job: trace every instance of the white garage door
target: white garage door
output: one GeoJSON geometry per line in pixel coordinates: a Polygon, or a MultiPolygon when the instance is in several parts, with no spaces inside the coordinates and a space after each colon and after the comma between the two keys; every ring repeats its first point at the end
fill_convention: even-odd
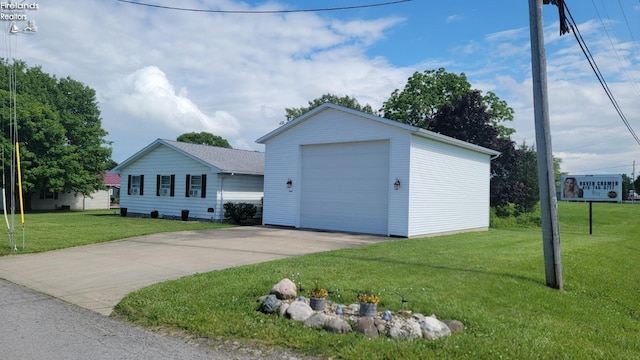
{"type": "Polygon", "coordinates": [[[302,146],[301,216],[301,227],[308,228],[379,234],[386,235],[388,231],[389,153],[389,141],[371,141],[365,142],[313,145],[302,146]]]}

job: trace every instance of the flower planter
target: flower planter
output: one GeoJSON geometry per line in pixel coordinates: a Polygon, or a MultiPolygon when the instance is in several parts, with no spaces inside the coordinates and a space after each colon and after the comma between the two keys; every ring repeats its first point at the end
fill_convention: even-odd
{"type": "Polygon", "coordinates": [[[377,304],[373,303],[360,303],[359,310],[359,316],[362,317],[373,317],[377,316],[377,304]]]}
{"type": "Polygon", "coordinates": [[[326,307],[326,298],[310,298],[310,306],[313,310],[318,311],[323,311],[326,307]]]}
{"type": "Polygon", "coordinates": [[[150,217],[155,219],[158,218],[159,214],[160,213],[156,210],[152,211],[151,210],[150,217]]]}

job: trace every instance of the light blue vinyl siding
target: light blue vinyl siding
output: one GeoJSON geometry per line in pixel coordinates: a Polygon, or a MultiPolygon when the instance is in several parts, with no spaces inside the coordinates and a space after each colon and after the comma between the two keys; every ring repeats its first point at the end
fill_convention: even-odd
{"type": "MultiPolygon", "coordinates": [[[[324,104],[257,140],[265,145],[264,223],[297,227],[306,226],[327,229],[375,233],[393,236],[409,237],[489,228],[489,193],[490,159],[496,152],[406,125],[331,104],[324,104]],[[353,163],[358,161],[354,144],[385,143],[387,165],[378,165],[386,174],[376,173],[370,177],[385,178],[381,188],[360,176],[344,176],[345,181],[353,182],[341,186],[323,173],[347,174],[358,167],[353,163]],[[360,186],[376,196],[387,196],[387,200],[374,203],[379,213],[357,212],[357,204],[344,211],[337,209],[331,214],[331,207],[341,204],[346,207],[351,206],[330,197],[350,199],[365,209],[370,203],[358,196],[360,186]],[[326,148],[328,152],[334,151],[335,162],[331,163],[331,156],[326,156],[322,162],[308,162],[306,150],[326,148]],[[323,215],[321,219],[312,219],[315,210],[323,215]],[[386,213],[387,221],[378,219],[381,213],[386,213]],[[315,183],[310,189],[304,185],[310,180],[315,183]],[[292,188],[287,187],[288,178],[292,180],[292,188]],[[397,180],[400,185],[396,190],[393,185],[397,180]],[[319,201],[325,196],[328,201],[319,201]],[[319,169],[308,169],[316,165],[319,169]],[[309,190],[316,193],[303,193],[309,190]],[[366,224],[371,220],[377,223],[366,224]],[[378,226],[387,228],[386,232],[378,226]]],[[[368,162],[369,151],[365,151],[360,157],[364,164],[368,162]]],[[[361,175],[367,173],[366,169],[359,169],[361,175]]]]}
{"type": "Polygon", "coordinates": [[[263,195],[263,183],[262,176],[255,175],[229,174],[218,174],[217,169],[213,169],[166,146],[158,146],[135,160],[121,170],[121,193],[120,206],[128,208],[128,212],[147,215],[153,210],[157,210],[161,217],[169,217],[180,218],[182,210],[189,210],[189,217],[207,220],[221,220],[223,216],[223,210],[222,206],[224,202],[250,202],[259,206],[263,195]],[[206,189],[206,198],[185,196],[187,174],[197,176],[207,174],[206,189]],[[175,193],[173,197],[167,196],[156,196],[156,175],[175,175],[175,193]],[[144,175],[144,192],[143,196],[127,194],[127,183],[128,175],[144,175]],[[208,208],[214,208],[214,213],[209,212],[208,208]]]}
{"type": "Polygon", "coordinates": [[[489,226],[489,215],[488,206],[489,200],[490,164],[489,156],[446,144],[414,136],[411,148],[411,168],[409,210],[409,236],[485,228],[489,226]]]}

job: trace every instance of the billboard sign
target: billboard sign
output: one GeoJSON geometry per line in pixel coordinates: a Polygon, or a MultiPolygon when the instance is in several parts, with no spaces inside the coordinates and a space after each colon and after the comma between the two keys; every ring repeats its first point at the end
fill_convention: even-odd
{"type": "Polygon", "coordinates": [[[561,180],[560,199],[570,201],[583,201],[606,202],[622,202],[622,175],[618,174],[613,175],[564,175],[561,180]]]}

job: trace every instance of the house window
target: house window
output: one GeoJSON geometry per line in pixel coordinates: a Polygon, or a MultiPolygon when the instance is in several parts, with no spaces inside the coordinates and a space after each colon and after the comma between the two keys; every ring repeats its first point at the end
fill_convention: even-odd
{"type": "Polygon", "coordinates": [[[156,196],[174,196],[175,180],[175,175],[156,175],[156,196]]]}
{"type": "Polygon", "coordinates": [[[56,192],[46,191],[42,191],[40,194],[40,199],[49,200],[57,200],[58,198],[58,193],[56,192]]]}
{"type": "Polygon", "coordinates": [[[199,197],[201,192],[202,186],[201,187],[202,181],[202,177],[197,175],[193,175],[195,176],[191,176],[189,187],[189,196],[192,197],[199,197]]]}
{"type": "Polygon", "coordinates": [[[128,178],[128,194],[131,195],[143,195],[144,189],[144,175],[129,175],[128,178]]]}
{"type": "Polygon", "coordinates": [[[201,175],[186,175],[186,186],[185,197],[197,197],[206,198],[206,173],[201,175]]]}

